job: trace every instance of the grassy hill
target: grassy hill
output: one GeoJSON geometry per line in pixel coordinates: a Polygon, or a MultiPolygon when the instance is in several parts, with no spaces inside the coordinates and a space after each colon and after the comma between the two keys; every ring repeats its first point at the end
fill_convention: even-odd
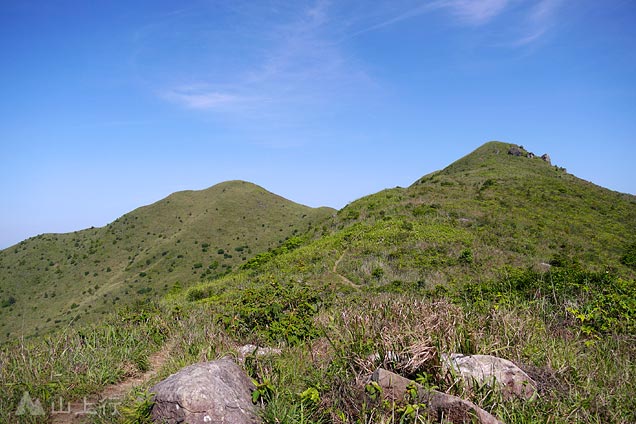
{"type": "Polygon", "coordinates": [[[269,422],[276,422],[282,411],[293,416],[288,422],[306,421],[299,396],[312,387],[321,393],[320,403],[311,405],[315,422],[417,422],[401,409],[387,409],[365,397],[367,379],[375,366],[382,365],[470,399],[509,422],[634,422],[636,405],[631,394],[636,388],[636,352],[632,341],[636,330],[636,293],[635,268],[636,202],[634,196],[613,192],[567,174],[564,169],[537,158],[509,155],[510,144],[491,142],[440,171],[421,178],[409,187],[389,189],[360,199],[340,210],[324,236],[290,252],[257,256],[238,271],[166,297],[167,306],[194,309],[218,317],[216,323],[229,340],[289,347],[286,356],[254,370],[255,379],[273,385],[274,398],[268,405],[269,422]],[[505,401],[495,394],[456,388],[441,375],[438,357],[445,352],[493,354],[514,360],[543,385],[541,401],[531,405],[505,401]],[[397,352],[401,357],[415,358],[427,351],[431,357],[414,367],[389,360],[369,361],[375,353],[397,352]]]}
{"type": "Polygon", "coordinates": [[[289,238],[311,232],[314,226],[335,212],[328,208],[314,209],[294,203],[250,183],[231,180],[200,191],[186,191],[175,193],[151,205],[136,209],[102,228],[93,228],[66,234],[41,234],[0,252],[0,299],[3,303],[0,313],[0,340],[40,334],[54,328],[61,328],[73,323],[93,321],[116,308],[139,299],[158,298],[177,286],[188,286],[194,282],[224,274],[239,266],[254,255],[277,247],[289,238]]]}
{"type": "Polygon", "coordinates": [[[286,278],[339,288],[379,290],[429,290],[455,283],[468,284],[491,280],[507,268],[518,268],[544,271],[553,266],[581,266],[592,271],[609,271],[630,278],[635,276],[634,267],[626,265],[623,259],[633,248],[636,237],[636,197],[608,190],[566,173],[564,169],[537,158],[509,155],[510,143],[490,142],[444,169],[421,178],[409,187],[388,189],[362,198],[346,206],[329,222],[328,232],[322,237],[290,254],[274,258],[257,256],[258,264],[215,280],[212,285],[234,287],[245,281],[253,281],[256,274],[267,272],[286,278]]]}
{"type": "Polygon", "coordinates": [[[350,233],[349,239],[363,240],[360,244],[349,245],[341,262],[342,271],[352,280],[361,283],[378,282],[371,274],[375,269],[381,284],[394,280],[421,281],[430,286],[451,281],[488,279],[503,265],[540,268],[550,263],[580,263],[594,270],[616,270],[633,277],[633,270],[621,263],[621,259],[636,240],[636,197],[611,191],[580,179],[537,157],[516,156],[507,153],[513,145],[497,142],[490,142],[444,169],[421,178],[408,188],[389,189],[353,202],[338,213],[334,228],[350,233]],[[379,243],[369,244],[369,238],[375,235],[379,243]],[[382,239],[382,232],[390,232],[392,237],[382,239]]]}
{"type": "MultiPolygon", "coordinates": [[[[492,141],[438,172],[423,177],[409,187],[389,189],[361,198],[324,220],[332,211],[319,209],[289,229],[287,241],[277,224],[270,243],[256,250],[256,241],[244,242],[240,233],[229,234],[229,240],[202,247],[205,238],[197,231],[184,246],[186,227],[178,227],[185,212],[170,212],[166,225],[151,231],[134,212],[110,225],[136,227],[110,233],[118,245],[139,226],[141,239],[173,243],[173,249],[190,246],[189,252],[213,253],[209,260],[217,258],[219,249],[235,249],[224,270],[204,275],[193,258],[180,279],[182,287],[152,288],[163,296],[106,314],[101,322],[63,330],[41,341],[7,344],[0,352],[0,381],[6,382],[6,397],[0,397],[0,411],[12,411],[25,390],[42,399],[78,399],[147,369],[150,353],[168,348],[170,356],[154,381],[194,362],[232,355],[244,342],[283,348],[280,356],[247,358],[243,367],[257,383],[265,423],[298,423],[429,422],[415,404],[385,404],[378,400],[368,376],[379,365],[436,388],[471,400],[508,423],[636,422],[636,345],[636,197],[611,191],[582,180],[516,146],[492,141]],[[451,382],[440,367],[440,355],[448,352],[491,354],[513,360],[539,383],[541,397],[529,403],[507,398],[485,387],[474,389],[451,382]],[[235,257],[236,247],[253,250],[245,259],[235,257]],[[304,220],[316,216],[311,226],[304,220]]],[[[156,281],[177,271],[168,272],[177,251],[161,256],[165,246],[127,258],[132,280],[156,281]]],[[[124,401],[121,416],[93,416],[91,422],[143,422],[148,403],[143,391],[136,391],[124,401]]],[[[6,255],[20,255],[24,245],[3,252],[1,265],[7,267],[6,255]]],[[[244,220],[240,213],[217,219],[244,220]]]]}

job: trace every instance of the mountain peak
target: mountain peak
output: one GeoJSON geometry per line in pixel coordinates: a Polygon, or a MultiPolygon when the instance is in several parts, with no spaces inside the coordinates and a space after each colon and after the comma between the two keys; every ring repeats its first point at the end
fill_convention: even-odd
{"type": "MultiPolygon", "coordinates": [[[[490,177],[527,176],[531,174],[544,174],[548,173],[552,176],[557,176],[564,173],[565,169],[551,165],[551,157],[546,152],[540,155],[527,150],[524,146],[498,141],[492,141],[484,144],[472,152],[451,164],[442,170],[433,174],[440,174],[447,175],[458,174],[466,176],[470,174],[482,174],[490,177]]],[[[426,180],[427,176],[422,178],[418,182],[426,180]]]]}

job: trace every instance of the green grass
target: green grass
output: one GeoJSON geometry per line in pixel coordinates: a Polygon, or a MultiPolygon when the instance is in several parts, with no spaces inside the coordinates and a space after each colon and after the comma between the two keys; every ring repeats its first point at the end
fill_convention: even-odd
{"type": "MultiPolygon", "coordinates": [[[[509,144],[491,142],[439,172],[423,177],[410,187],[385,190],[353,202],[330,219],[319,221],[330,210],[315,211],[313,223],[277,239],[280,231],[258,250],[235,233],[224,246],[196,235],[197,247],[213,257],[253,250],[245,261],[233,259],[231,273],[218,268],[201,278],[206,260],[187,256],[191,264],[177,286],[169,285],[152,307],[109,314],[100,324],[79,323],[43,339],[18,341],[3,346],[0,355],[0,380],[5,386],[0,410],[10,412],[26,388],[46,400],[62,395],[76,398],[100,391],[105,384],[123,379],[129,370],[142,370],[149,354],[166,345],[172,346],[169,361],[145,387],[186,365],[233,354],[244,343],[282,348],[282,355],[246,358],[243,367],[257,383],[256,401],[261,404],[265,423],[369,423],[427,422],[411,399],[396,405],[382,403],[368,379],[378,365],[472,401],[509,423],[635,422],[636,358],[636,273],[633,262],[636,228],[636,198],[593,186],[540,159],[508,156],[509,144]],[[513,401],[487,388],[461,387],[442,373],[439,355],[450,352],[492,354],[512,360],[539,382],[540,397],[532,402],[513,401]],[[74,371],[78,365],[92,369],[78,377],[74,371]]],[[[130,394],[122,406],[125,418],[95,417],[93,422],[144,422],[149,405],[143,391],[130,394]]],[[[142,253],[131,265],[136,276],[143,272],[155,281],[170,275],[168,259],[146,266],[142,253]]],[[[24,298],[6,290],[1,295],[3,319],[25,305],[24,298]]],[[[165,222],[151,231],[166,233],[177,224],[165,222]]],[[[27,244],[2,255],[20,255],[27,244]]],[[[269,217],[288,223],[294,215],[269,217]]],[[[165,247],[151,245],[149,254],[165,247]]],[[[229,221],[225,229],[241,227],[229,221]]],[[[260,197],[257,190],[248,199],[260,197]]]]}
{"type": "Polygon", "coordinates": [[[239,267],[255,255],[277,247],[294,235],[311,233],[320,222],[332,214],[333,210],[326,208],[313,209],[286,200],[250,183],[233,181],[214,186],[206,190],[179,192],[151,205],[136,209],[102,228],[94,228],[67,234],[44,234],[24,241],[0,252],[0,342],[22,337],[36,337],[53,329],[60,329],[77,323],[97,321],[114,308],[132,303],[138,299],[159,299],[177,284],[182,286],[221,275],[239,267]]]}

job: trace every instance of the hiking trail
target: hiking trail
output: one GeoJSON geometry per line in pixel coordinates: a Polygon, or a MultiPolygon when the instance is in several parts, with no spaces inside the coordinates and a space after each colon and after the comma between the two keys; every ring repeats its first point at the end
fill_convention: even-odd
{"type": "Polygon", "coordinates": [[[339,277],[342,282],[356,289],[360,289],[362,287],[361,286],[355,283],[346,277],[341,274],[337,272],[337,268],[346,253],[346,249],[335,262],[332,269],[332,273],[339,277]]]}
{"type": "Polygon", "coordinates": [[[100,393],[88,395],[80,400],[54,405],[55,411],[51,416],[49,423],[54,424],[78,424],[82,423],[95,414],[101,413],[117,415],[117,406],[130,390],[145,383],[154,377],[166,362],[173,347],[173,343],[167,342],[160,350],[149,356],[148,360],[149,366],[148,370],[141,374],[130,376],[117,383],[106,386],[100,393]]]}

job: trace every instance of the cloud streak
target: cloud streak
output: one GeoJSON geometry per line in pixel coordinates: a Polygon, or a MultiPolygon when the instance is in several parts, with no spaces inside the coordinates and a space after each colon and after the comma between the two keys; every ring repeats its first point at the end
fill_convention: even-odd
{"type": "Polygon", "coordinates": [[[225,4],[206,9],[180,11],[148,26],[140,47],[140,61],[147,60],[152,65],[155,57],[160,57],[161,43],[172,44],[173,51],[184,50],[184,57],[177,57],[159,65],[145,67],[161,98],[188,109],[233,115],[238,120],[259,120],[267,126],[275,119],[280,125],[314,114],[320,114],[342,103],[345,98],[367,95],[378,87],[366,65],[347,49],[347,41],[384,28],[397,27],[403,22],[435,14],[435,19],[444,18],[449,25],[444,31],[481,32],[487,36],[484,47],[519,48],[533,44],[544,36],[554,26],[561,0],[434,0],[423,3],[410,0],[380,1],[370,8],[366,2],[332,2],[321,0],[305,3],[254,2],[237,0],[229,6],[225,4]],[[194,31],[195,42],[177,37],[182,31],[194,31]],[[198,45],[193,52],[188,43],[198,45]],[[498,31],[492,32],[492,25],[497,25],[498,31]],[[173,48],[184,44],[183,50],[173,48]]]}
{"type": "Polygon", "coordinates": [[[541,0],[530,10],[524,26],[522,35],[512,42],[510,46],[517,47],[525,46],[538,40],[548,32],[554,26],[558,10],[562,3],[562,0],[541,0]]]}
{"type": "MultiPolygon", "coordinates": [[[[204,33],[201,37],[201,44],[211,46],[198,54],[209,57],[209,61],[201,60],[203,71],[186,73],[186,78],[166,78],[159,82],[160,87],[156,90],[162,98],[189,109],[219,112],[239,113],[241,119],[268,119],[275,115],[294,115],[301,108],[306,110],[319,109],[333,100],[334,96],[345,97],[349,93],[364,91],[372,82],[362,68],[353,63],[342,48],[334,41],[333,22],[329,14],[329,2],[319,1],[301,7],[270,10],[272,23],[245,21],[245,16],[256,16],[249,2],[235,4],[232,17],[238,23],[231,26],[217,29],[208,36],[204,33]],[[220,51],[230,51],[231,56],[223,57],[220,51]]],[[[182,16],[176,16],[174,21],[156,29],[158,37],[167,26],[186,26],[193,25],[182,16]]]]}
{"type": "Polygon", "coordinates": [[[159,95],[169,100],[191,109],[222,109],[251,101],[249,99],[239,96],[207,89],[204,87],[178,87],[164,91],[159,95]]]}
{"type": "Polygon", "coordinates": [[[414,19],[434,13],[445,13],[452,17],[452,22],[462,27],[472,27],[475,31],[482,27],[487,27],[499,18],[506,14],[507,23],[498,23],[500,35],[508,40],[504,43],[494,43],[501,46],[518,47],[530,44],[538,40],[550,30],[554,23],[555,17],[563,0],[542,0],[536,1],[526,0],[436,0],[421,4],[411,5],[406,4],[397,10],[391,9],[379,14],[369,14],[366,19],[360,17],[359,22],[364,22],[366,26],[351,33],[350,36],[357,36],[384,28],[397,25],[405,21],[414,19]]]}
{"type": "Polygon", "coordinates": [[[509,0],[446,0],[437,2],[437,7],[450,9],[453,14],[462,23],[473,25],[484,25],[502,13],[509,4],[509,0]]]}

